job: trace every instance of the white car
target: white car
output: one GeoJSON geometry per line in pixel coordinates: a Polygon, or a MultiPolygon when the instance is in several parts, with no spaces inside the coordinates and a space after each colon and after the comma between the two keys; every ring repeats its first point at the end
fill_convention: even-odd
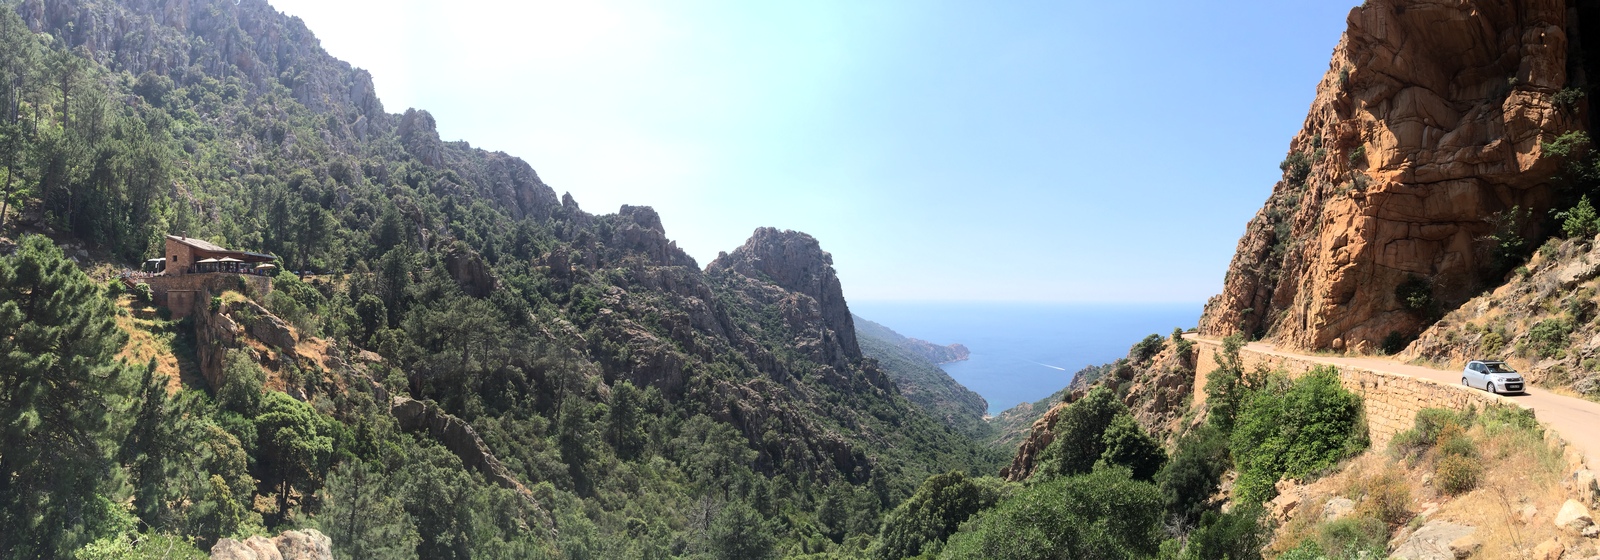
{"type": "Polygon", "coordinates": [[[1520,374],[1503,362],[1476,360],[1468,363],[1462,373],[1462,384],[1471,387],[1483,389],[1495,393],[1524,393],[1524,379],[1520,374]]]}

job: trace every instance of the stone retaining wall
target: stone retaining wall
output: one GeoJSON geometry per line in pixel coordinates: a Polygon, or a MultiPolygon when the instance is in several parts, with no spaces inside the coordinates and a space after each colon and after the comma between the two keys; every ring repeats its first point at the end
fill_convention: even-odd
{"type": "MultiPolygon", "coordinates": [[[[1241,347],[1239,355],[1244,371],[1254,371],[1259,368],[1285,372],[1291,377],[1297,377],[1319,366],[1329,366],[1338,369],[1342,385],[1348,390],[1362,396],[1367,417],[1369,433],[1374,447],[1386,446],[1394,435],[1412,427],[1416,413],[1424,408],[1441,408],[1459,410],[1475,407],[1479,410],[1495,407],[1527,408],[1514,400],[1458,385],[1442,383],[1432,380],[1341,365],[1327,364],[1307,359],[1264,353],[1241,347]]],[[[1217,358],[1221,351],[1221,344],[1205,339],[1191,339],[1196,343],[1197,357],[1194,401],[1197,405],[1205,400],[1204,387],[1208,375],[1219,368],[1217,358]]]]}
{"type": "Polygon", "coordinates": [[[198,273],[192,274],[153,276],[139,281],[149,284],[156,303],[169,308],[174,318],[182,318],[196,312],[195,305],[209,305],[209,298],[229,290],[248,291],[252,297],[263,298],[272,290],[270,278],[256,275],[228,273],[198,273]]]}

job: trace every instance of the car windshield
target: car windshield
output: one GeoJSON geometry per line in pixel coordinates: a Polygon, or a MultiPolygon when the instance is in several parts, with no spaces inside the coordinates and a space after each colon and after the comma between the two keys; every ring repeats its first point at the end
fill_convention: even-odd
{"type": "Polygon", "coordinates": [[[1515,370],[1504,364],[1500,363],[1485,363],[1485,368],[1488,373],[1515,373],[1515,370]]]}

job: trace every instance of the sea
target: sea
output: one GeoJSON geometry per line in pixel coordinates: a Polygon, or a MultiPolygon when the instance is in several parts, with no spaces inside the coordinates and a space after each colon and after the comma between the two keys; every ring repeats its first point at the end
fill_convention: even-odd
{"type": "Polygon", "coordinates": [[[1087,366],[1108,363],[1126,356],[1131,346],[1150,334],[1170,335],[1175,327],[1188,329],[1196,326],[1204,304],[1061,304],[914,302],[852,302],[849,307],[858,315],[884,325],[905,336],[942,344],[961,343],[971,351],[970,359],[941,366],[952,378],[987,399],[991,416],[1016,405],[1044,399],[1069,384],[1075,372],[1087,366]]]}

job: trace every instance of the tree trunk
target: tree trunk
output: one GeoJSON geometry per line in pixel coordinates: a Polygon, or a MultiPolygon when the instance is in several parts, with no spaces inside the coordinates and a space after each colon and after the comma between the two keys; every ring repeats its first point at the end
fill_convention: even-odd
{"type": "Polygon", "coordinates": [[[11,192],[12,178],[14,175],[14,168],[7,167],[7,178],[5,183],[3,197],[0,197],[0,230],[3,230],[9,205],[9,199],[11,192]]]}

